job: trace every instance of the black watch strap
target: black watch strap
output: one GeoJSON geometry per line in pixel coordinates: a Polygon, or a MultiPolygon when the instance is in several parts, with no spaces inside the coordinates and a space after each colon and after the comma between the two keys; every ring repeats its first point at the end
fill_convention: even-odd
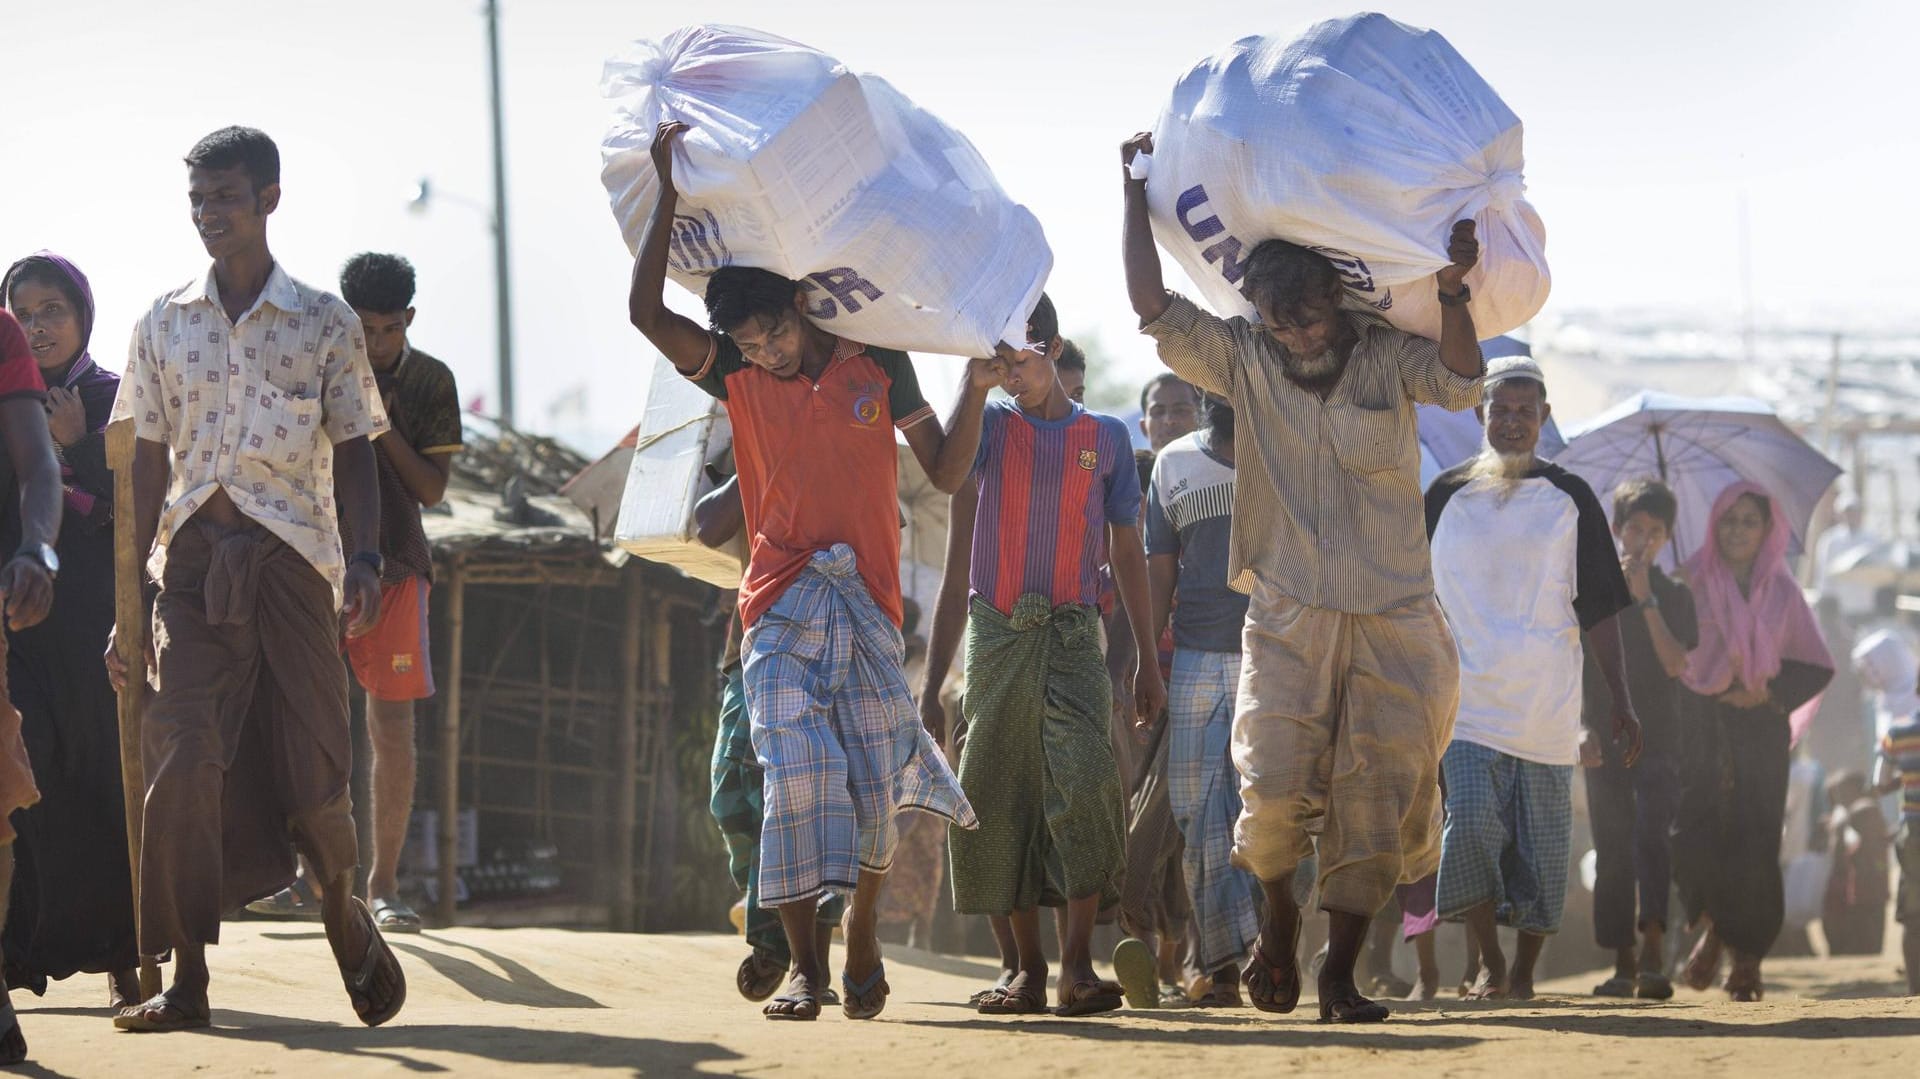
{"type": "Polygon", "coordinates": [[[358,564],[365,564],[372,568],[377,576],[384,575],[384,557],[379,551],[361,551],[354,554],[349,561],[349,565],[358,564]]]}

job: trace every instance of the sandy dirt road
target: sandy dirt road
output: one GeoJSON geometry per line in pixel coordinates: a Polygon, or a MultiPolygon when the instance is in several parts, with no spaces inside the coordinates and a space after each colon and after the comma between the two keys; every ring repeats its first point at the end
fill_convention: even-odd
{"type": "Polygon", "coordinates": [[[1770,999],[1758,1005],[1733,1006],[1718,994],[1681,993],[1672,1003],[1602,1002],[1579,996],[1597,976],[1548,983],[1548,997],[1529,1005],[1408,1005],[1391,1023],[1371,1028],[1319,1027],[1308,1003],[1292,1016],[1173,1009],[1080,1020],[982,1017],[961,1002],[992,975],[986,964],[893,948],[889,975],[895,993],[879,1021],[849,1022],[832,1009],[816,1024],[766,1023],[731,987],[742,945],[718,935],[618,935],[550,930],[455,930],[394,939],[411,982],[408,1008],[389,1026],[367,1031],[354,1021],[317,924],[232,923],[214,953],[214,1029],[166,1036],[115,1032],[104,1007],[104,978],[86,975],[55,985],[45,998],[15,997],[33,1056],[20,1074],[53,1076],[474,1075],[526,1074],[849,1076],[1335,1076],[1636,1076],[1642,1078],[1729,1076],[1920,1076],[1920,1001],[1897,996],[1894,959],[1785,960],[1770,964],[1770,999]]]}

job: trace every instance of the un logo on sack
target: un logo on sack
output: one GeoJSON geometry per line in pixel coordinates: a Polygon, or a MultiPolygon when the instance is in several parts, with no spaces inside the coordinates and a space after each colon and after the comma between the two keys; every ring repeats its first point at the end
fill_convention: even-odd
{"type": "Polygon", "coordinates": [[[671,268],[685,275],[708,276],[723,266],[731,265],[731,257],[726,246],[716,217],[709,210],[696,210],[700,217],[677,213],[673,219],[669,242],[668,260],[671,268]]]}

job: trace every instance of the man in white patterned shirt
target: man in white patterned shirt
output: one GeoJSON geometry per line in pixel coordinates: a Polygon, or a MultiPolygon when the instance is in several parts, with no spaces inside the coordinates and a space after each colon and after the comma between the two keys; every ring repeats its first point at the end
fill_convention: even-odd
{"type": "MultiPolygon", "coordinates": [[[[324,881],[323,922],[356,1013],[369,1026],[391,1019],[405,999],[404,975],[354,891],[358,854],[348,790],[351,752],[345,671],[338,652],[342,620],[350,636],[366,632],[378,617],[380,564],[376,466],[370,439],[387,428],[357,317],[340,299],[288,277],[268,249],[265,227],[279,200],[279,156],[273,141],[257,130],[229,126],[202,139],[186,157],[193,222],[213,263],[206,276],[162,296],[136,326],[113,419],[133,421],[137,440],[133,466],[136,542],[151,554],[147,573],[158,584],[149,667],[156,685],[142,730],[146,775],[139,903],[141,952],[175,955],[173,983],[165,992],[118,1014],[116,1027],[149,1032],[207,1026],[209,1019],[205,946],[218,941],[221,914],[292,881],[296,846],[324,881]],[[354,555],[344,559],[335,508],[335,463],[354,555]]],[[[109,673],[122,687],[129,673],[109,647],[109,673]]]]}

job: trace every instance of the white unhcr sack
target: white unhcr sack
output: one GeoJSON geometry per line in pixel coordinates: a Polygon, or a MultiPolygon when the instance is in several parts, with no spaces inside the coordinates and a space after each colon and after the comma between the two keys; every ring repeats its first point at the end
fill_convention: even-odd
{"type": "Polygon", "coordinates": [[[1468,274],[1476,331],[1483,340],[1513,330],[1538,313],[1550,290],[1543,223],[1523,197],[1522,123],[1439,33],[1411,27],[1375,13],[1316,23],[1295,39],[1249,36],[1196,66],[1178,82],[1155,128],[1148,195],[1155,236],[1196,283],[1204,299],[1220,314],[1258,317],[1239,291],[1247,256],[1259,243],[1276,237],[1320,251],[1339,268],[1350,293],[1403,330],[1437,339],[1441,314],[1432,275],[1449,262],[1444,249],[1454,221],[1474,218],[1481,252],[1478,267],[1468,274]]]}
{"type": "Polygon", "coordinates": [[[1025,324],[1051,269],[1051,254],[1036,217],[1008,198],[970,142],[873,75],[854,75],[831,57],[786,39],[734,27],[695,25],[635,46],[606,64],[602,91],[615,102],[614,121],[603,143],[603,179],[629,250],[636,250],[657,199],[657,177],[648,152],[659,122],[678,119],[691,125],[676,147],[674,177],[680,194],[668,264],[670,278],[699,295],[713,270],[733,264],[763,268],[800,281],[810,296],[810,318],[833,333],[874,346],[964,356],[988,355],[996,343],[1024,344],[1025,324]]]}
{"type": "Polygon", "coordinates": [[[714,489],[705,467],[721,459],[731,444],[731,426],[720,403],[675,371],[667,359],[657,358],[651,375],[614,533],[615,543],[631,554],[678,568],[687,575],[725,589],[739,588],[745,551],[744,535],[718,549],[707,547],[696,538],[692,511],[697,500],[714,489]]]}

